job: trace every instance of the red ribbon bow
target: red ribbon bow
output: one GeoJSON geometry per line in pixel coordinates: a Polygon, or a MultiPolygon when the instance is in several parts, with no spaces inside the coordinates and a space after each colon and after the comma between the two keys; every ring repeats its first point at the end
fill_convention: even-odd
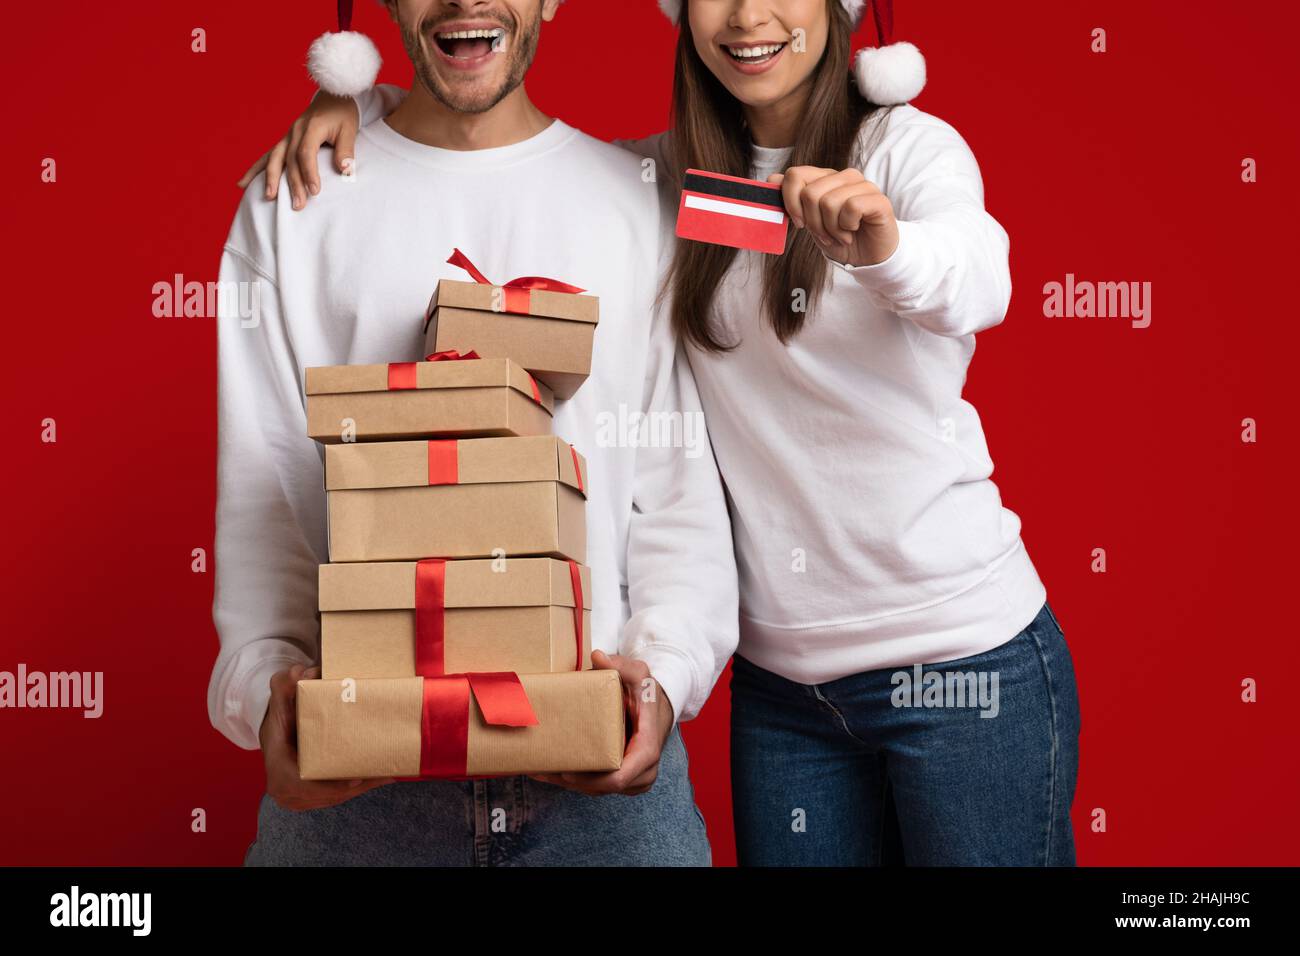
{"type": "Polygon", "coordinates": [[[531,309],[531,291],[538,290],[572,294],[579,294],[586,290],[559,280],[544,277],[530,276],[515,278],[500,286],[492,282],[458,249],[454,249],[452,255],[447,262],[464,270],[479,284],[495,286],[504,290],[505,298],[503,311],[513,314],[528,315],[531,309]]]}
{"type": "Polygon", "coordinates": [[[476,351],[472,350],[462,353],[454,349],[431,353],[424,358],[424,362],[479,360],[481,357],[476,351]]]}

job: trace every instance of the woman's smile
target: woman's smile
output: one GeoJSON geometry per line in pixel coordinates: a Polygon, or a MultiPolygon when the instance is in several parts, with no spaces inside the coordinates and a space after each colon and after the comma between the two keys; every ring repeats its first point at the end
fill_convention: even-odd
{"type": "Polygon", "coordinates": [[[772,67],[782,56],[788,44],[784,42],[775,43],[743,43],[719,44],[726,55],[726,59],[740,72],[749,75],[764,73],[772,67]]]}

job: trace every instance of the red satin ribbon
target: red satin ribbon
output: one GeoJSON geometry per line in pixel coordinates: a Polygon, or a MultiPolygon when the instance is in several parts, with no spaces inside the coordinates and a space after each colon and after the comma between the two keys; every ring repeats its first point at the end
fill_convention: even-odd
{"type": "MultiPolygon", "coordinates": [[[[417,389],[417,363],[405,362],[401,363],[389,363],[387,390],[410,390],[417,389]]],[[[453,349],[431,353],[424,358],[424,362],[457,361],[478,360],[482,357],[475,351],[471,350],[463,353],[453,349]]],[[[531,374],[526,372],[528,376],[532,397],[537,404],[543,405],[538,384],[531,374]]]]}
{"type": "Polygon", "coordinates": [[[495,726],[521,727],[538,725],[539,722],[517,674],[513,672],[490,672],[486,673],[470,673],[465,676],[487,724],[495,726]]]}
{"type": "MultiPolygon", "coordinates": [[[[417,379],[417,363],[413,362],[388,363],[388,379],[387,386],[388,390],[412,390],[418,388],[417,379]]],[[[475,360],[481,358],[476,352],[470,351],[462,354],[454,349],[441,352],[433,353],[424,358],[425,362],[475,360]]]]}
{"type": "Polygon", "coordinates": [[[479,360],[481,357],[477,352],[472,350],[462,353],[453,349],[431,353],[425,357],[424,362],[479,360]]]}
{"type": "Polygon", "coordinates": [[[467,771],[469,704],[470,685],[465,678],[426,678],[423,684],[423,697],[421,723],[420,777],[462,777],[467,771]]]}
{"type": "Polygon", "coordinates": [[[427,485],[451,485],[458,484],[458,442],[454,440],[428,440],[427,465],[427,485]]]}
{"type": "Polygon", "coordinates": [[[445,674],[445,561],[441,559],[425,559],[417,562],[415,588],[415,671],[418,676],[427,677],[441,676],[445,674]]]}
{"type": "Polygon", "coordinates": [[[569,560],[568,564],[570,569],[574,603],[574,620],[576,644],[575,670],[583,670],[583,607],[584,603],[583,592],[579,567],[575,561],[569,560]]]}
{"type": "Polygon", "coordinates": [[[586,290],[559,280],[543,277],[530,276],[513,279],[503,285],[498,286],[490,281],[459,249],[454,249],[452,255],[447,262],[464,270],[478,283],[503,289],[505,296],[504,311],[513,314],[529,315],[531,310],[531,291],[538,290],[572,294],[579,294],[586,290]]]}
{"type": "Polygon", "coordinates": [[[387,386],[388,390],[409,390],[417,388],[417,363],[412,362],[388,363],[388,379],[387,386]]]}
{"type": "Polygon", "coordinates": [[[424,678],[421,729],[420,778],[463,778],[468,772],[468,734],[471,692],[477,702],[486,723],[495,726],[525,727],[539,724],[517,673],[499,672],[424,678]]]}
{"type": "Polygon", "coordinates": [[[570,446],[571,452],[575,469],[578,490],[585,495],[585,491],[579,459],[576,449],[571,443],[570,446]]]}

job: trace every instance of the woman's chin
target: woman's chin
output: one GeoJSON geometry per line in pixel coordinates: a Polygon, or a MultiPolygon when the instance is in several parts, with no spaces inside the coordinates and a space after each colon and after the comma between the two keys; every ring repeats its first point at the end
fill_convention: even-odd
{"type": "Polygon", "coordinates": [[[794,89],[788,89],[782,84],[767,82],[752,82],[728,87],[729,91],[735,99],[745,107],[759,110],[771,108],[793,93],[794,89]]]}

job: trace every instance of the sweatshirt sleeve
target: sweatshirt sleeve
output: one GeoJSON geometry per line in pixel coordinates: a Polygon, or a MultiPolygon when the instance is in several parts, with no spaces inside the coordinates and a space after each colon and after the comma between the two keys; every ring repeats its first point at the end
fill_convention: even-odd
{"type": "Polygon", "coordinates": [[[220,283],[224,303],[241,302],[240,310],[227,303],[218,312],[218,461],[214,619],[221,646],[208,689],[209,716],[213,726],[242,748],[256,749],[269,698],[270,675],[294,664],[311,665],[318,645],[316,566],[324,560],[325,512],[321,459],[307,435],[298,364],[282,316],[274,271],[258,261],[257,254],[235,245],[238,236],[255,234],[245,202],[221,260],[220,283]]]}
{"type": "Polygon", "coordinates": [[[959,337],[995,326],[1005,318],[1010,299],[1009,238],[1002,226],[985,210],[982,180],[975,156],[955,129],[938,119],[906,106],[902,122],[893,123],[868,161],[865,173],[889,198],[898,221],[899,243],[892,255],[881,263],[859,267],[841,266],[867,291],[900,316],[937,335],[959,337]]]}
{"type": "Polygon", "coordinates": [[[359,114],[359,125],[363,127],[391,113],[405,98],[407,91],[401,87],[391,84],[379,84],[355,97],[359,114]]]}
{"type": "Polygon", "coordinates": [[[697,389],[685,352],[670,331],[662,309],[651,331],[644,406],[650,423],[672,423],[683,440],[638,443],[627,559],[628,596],[631,614],[620,639],[620,653],[645,661],[671,702],[678,722],[696,717],[738,643],[738,586],[730,523],[720,479],[705,427],[697,389]]]}

